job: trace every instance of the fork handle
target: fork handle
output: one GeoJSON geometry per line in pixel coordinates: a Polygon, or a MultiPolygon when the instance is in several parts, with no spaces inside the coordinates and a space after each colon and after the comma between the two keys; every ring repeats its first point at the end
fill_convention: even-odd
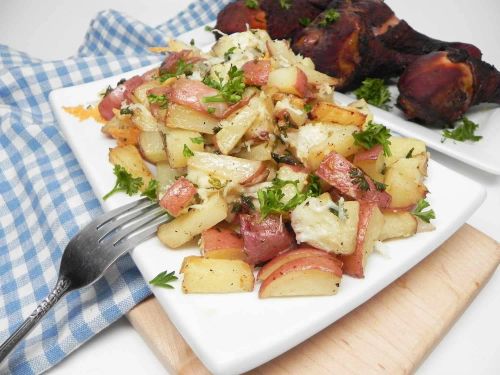
{"type": "Polygon", "coordinates": [[[60,277],[51,293],[41,302],[33,312],[15,331],[0,347],[0,364],[15,347],[31,330],[52,307],[70,290],[71,284],[70,280],[65,277],[60,277]]]}

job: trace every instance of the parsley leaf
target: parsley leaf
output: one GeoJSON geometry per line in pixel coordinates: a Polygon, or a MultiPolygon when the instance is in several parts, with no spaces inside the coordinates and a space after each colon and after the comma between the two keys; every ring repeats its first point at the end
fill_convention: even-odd
{"type": "Polygon", "coordinates": [[[166,96],[164,95],[147,94],[147,98],[150,104],[159,104],[160,108],[164,109],[168,107],[168,100],[166,96]]]}
{"type": "Polygon", "coordinates": [[[289,10],[291,8],[292,4],[291,5],[291,0],[279,0],[280,5],[282,9],[289,10]]]}
{"type": "Polygon", "coordinates": [[[178,280],[178,276],[175,276],[175,271],[168,273],[168,271],[164,271],[159,273],[156,277],[149,281],[149,284],[159,287],[170,289],[171,289],[175,288],[173,286],[169,284],[170,282],[178,280]]]}
{"type": "Polygon", "coordinates": [[[185,144],[184,143],[183,152],[183,156],[187,158],[194,156],[194,154],[192,150],[185,144]]]}
{"type": "Polygon", "coordinates": [[[192,74],[193,64],[188,64],[182,59],[181,59],[177,62],[175,72],[169,73],[171,72],[162,73],[158,78],[160,82],[164,82],[169,79],[175,77],[177,77],[184,74],[186,76],[192,74]]]}
{"type": "Polygon", "coordinates": [[[387,186],[386,184],[379,182],[374,180],[374,182],[375,186],[378,191],[382,191],[386,190],[387,186]]]}
{"type": "Polygon", "coordinates": [[[358,99],[365,99],[367,103],[371,104],[380,108],[389,109],[390,107],[387,103],[391,100],[391,95],[383,79],[371,78],[366,78],[362,83],[360,87],[354,91],[355,94],[358,99]]]}
{"type": "Polygon", "coordinates": [[[245,6],[251,9],[256,9],[259,5],[259,4],[257,0],[245,0],[245,6]]]}
{"type": "Polygon", "coordinates": [[[125,168],[119,165],[115,165],[113,171],[116,177],[116,181],[115,185],[112,190],[102,197],[105,201],[110,196],[115,193],[119,192],[123,192],[131,196],[135,194],[139,191],[139,188],[143,185],[143,181],[141,177],[134,178],[125,168]]]}
{"type": "Polygon", "coordinates": [[[195,144],[204,144],[204,140],[203,136],[199,136],[199,137],[190,138],[191,142],[195,144]]]}
{"type": "Polygon", "coordinates": [[[303,108],[306,113],[310,113],[312,110],[312,105],[308,103],[306,104],[305,104],[303,108]]]}
{"type": "Polygon", "coordinates": [[[157,200],[158,198],[158,193],[159,183],[156,179],[151,179],[148,184],[148,185],[141,195],[142,196],[146,197],[153,201],[157,200]]]}
{"type": "Polygon", "coordinates": [[[128,106],[126,107],[124,107],[120,109],[120,114],[123,115],[131,115],[133,114],[133,110],[128,106]]]}
{"type": "Polygon", "coordinates": [[[203,83],[215,89],[219,90],[219,95],[204,97],[203,102],[207,103],[220,102],[224,102],[235,103],[241,100],[243,92],[246,87],[244,81],[243,71],[232,65],[228,72],[228,80],[224,85],[220,76],[218,81],[209,77],[208,76],[204,78],[203,83]]]}
{"type": "Polygon", "coordinates": [[[369,149],[378,144],[382,145],[384,154],[386,156],[391,156],[392,154],[389,146],[392,143],[388,140],[391,136],[390,131],[383,125],[374,123],[370,121],[367,126],[366,130],[360,132],[356,132],[352,134],[355,140],[355,144],[364,147],[365,149],[369,149]]]}
{"type": "Polygon", "coordinates": [[[291,153],[287,152],[283,155],[278,154],[274,152],[270,152],[273,159],[276,163],[281,163],[291,165],[301,165],[301,162],[296,159],[291,153]]]}
{"type": "Polygon", "coordinates": [[[221,180],[215,177],[211,176],[210,176],[208,180],[209,184],[215,189],[219,190],[223,188],[227,185],[228,182],[226,181],[223,185],[221,181],[221,180]]]}
{"type": "Polygon", "coordinates": [[[474,134],[475,130],[477,129],[479,125],[471,121],[465,117],[461,119],[462,123],[458,126],[452,130],[447,129],[443,130],[442,136],[443,136],[442,142],[444,142],[445,138],[449,138],[458,141],[463,142],[467,140],[471,141],[476,142],[482,139],[482,137],[474,134]]]}
{"type": "Polygon", "coordinates": [[[207,110],[208,113],[211,114],[215,113],[216,109],[215,107],[208,107],[207,110]]]}
{"type": "Polygon", "coordinates": [[[408,152],[405,157],[407,159],[412,158],[413,154],[412,156],[414,149],[414,147],[412,147],[408,152]]]}
{"type": "Polygon", "coordinates": [[[324,28],[340,19],[340,13],[334,9],[329,9],[323,12],[321,21],[319,21],[318,26],[324,28]]]}
{"type": "Polygon", "coordinates": [[[299,181],[282,180],[277,178],[273,179],[272,186],[267,188],[258,190],[257,192],[257,196],[260,206],[261,217],[264,218],[271,214],[281,214],[289,212],[302,203],[309,197],[320,195],[319,177],[311,175],[309,177],[310,181],[305,192],[300,192],[298,189],[298,185],[299,181]],[[296,189],[296,194],[286,202],[281,201],[285,196],[282,190],[282,188],[287,185],[293,185],[296,189]]]}
{"type": "Polygon", "coordinates": [[[350,169],[349,174],[349,175],[353,184],[358,185],[359,188],[363,191],[367,191],[371,188],[370,187],[363,172],[358,168],[354,167],[350,169]]]}
{"type": "Polygon", "coordinates": [[[214,28],[208,25],[207,24],[204,28],[204,30],[208,32],[212,32],[214,29],[214,28]]]}
{"type": "Polygon", "coordinates": [[[230,59],[230,55],[233,54],[236,48],[236,47],[232,46],[234,47],[229,48],[224,54],[224,57],[225,61],[229,61],[230,59]]]}
{"type": "Polygon", "coordinates": [[[306,17],[302,18],[298,18],[300,19],[298,20],[300,25],[304,27],[306,27],[310,25],[312,21],[311,20],[310,18],[306,17]]]}
{"type": "Polygon", "coordinates": [[[417,204],[413,211],[411,211],[412,214],[427,223],[430,223],[430,219],[431,220],[436,218],[434,210],[430,209],[431,210],[424,211],[424,209],[430,207],[430,204],[424,199],[420,199],[417,203],[417,204]]]}

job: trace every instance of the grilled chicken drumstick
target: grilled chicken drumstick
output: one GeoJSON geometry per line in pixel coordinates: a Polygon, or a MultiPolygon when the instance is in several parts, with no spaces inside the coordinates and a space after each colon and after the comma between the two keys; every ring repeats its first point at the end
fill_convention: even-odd
{"type": "Polygon", "coordinates": [[[462,50],[438,51],[421,57],[411,64],[400,77],[398,85],[399,91],[398,105],[409,119],[414,119],[431,126],[440,126],[452,123],[460,118],[468,110],[470,106],[484,102],[496,103],[500,104],[500,73],[491,65],[473,57],[462,50]]]}

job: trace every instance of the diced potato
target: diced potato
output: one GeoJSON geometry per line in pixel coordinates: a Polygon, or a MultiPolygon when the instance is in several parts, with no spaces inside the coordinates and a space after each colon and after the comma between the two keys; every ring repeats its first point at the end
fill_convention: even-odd
{"type": "Polygon", "coordinates": [[[200,133],[181,129],[173,129],[169,128],[165,130],[167,153],[169,163],[172,168],[182,168],[187,166],[188,157],[184,155],[185,145],[192,151],[203,151],[204,147],[204,143],[196,143],[191,140],[202,137],[200,133]]]}
{"type": "Polygon", "coordinates": [[[128,116],[115,115],[112,119],[107,122],[101,129],[104,134],[108,135],[117,140],[118,146],[133,145],[137,145],[139,137],[141,130],[133,124],[128,116]]]}
{"type": "Polygon", "coordinates": [[[226,218],[228,209],[226,201],[218,194],[214,194],[207,199],[199,208],[193,209],[169,222],[160,226],[158,230],[158,237],[162,243],[171,248],[178,248],[191,240],[196,236],[200,234],[205,230],[212,227],[226,218]]]}
{"type": "Polygon", "coordinates": [[[343,263],[343,272],[353,277],[362,278],[364,277],[364,268],[365,268],[368,256],[372,253],[375,242],[379,239],[384,223],[384,217],[375,203],[365,202],[360,202],[359,219],[355,250],[352,254],[340,257],[343,263]]]}
{"type": "Polygon", "coordinates": [[[400,159],[404,158],[411,152],[412,157],[422,154],[426,154],[426,146],[424,142],[420,140],[411,138],[393,137],[389,139],[391,143],[390,145],[391,156],[386,157],[386,164],[388,168],[393,164],[400,159]]]}
{"type": "Polygon", "coordinates": [[[342,274],[342,270],[337,262],[327,257],[321,256],[312,256],[292,260],[281,266],[264,280],[259,291],[259,298],[294,296],[307,296],[330,295],[336,294],[339,286],[342,274]]]}
{"type": "Polygon", "coordinates": [[[255,178],[265,172],[267,168],[263,162],[243,159],[235,157],[204,152],[195,152],[193,157],[189,158],[188,162],[188,168],[194,168],[198,170],[203,171],[208,175],[214,176],[229,181],[229,180],[241,184],[246,184],[252,182],[256,183],[255,178]]]}
{"type": "Polygon", "coordinates": [[[146,188],[153,177],[141,156],[141,155],[136,147],[132,145],[125,146],[120,146],[109,149],[109,161],[114,165],[120,165],[135,178],[142,177],[143,184],[140,190],[142,191],[146,188]]]}
{"type": "Polygon", "coordinates": [[[384,182],[384,176],[382,173],[385,168],[385,158],[382,146],[376,145],[371,149],[362,151],[356,154],[353,160],[353,164],[361,169],[369,176],[374,180],[380,182],[384,182]]]}
{"type": "Polygon", "coordinates": [[[243,139],[249,140],[258,139],[262,139],[263,135],[269,134],[273,132],[275,127],[273,116],[272,116],[274,105],[271,97],[264,94],[262,91],[259,96],[254,96],[253,101],[254,107],[258,108],[258,116],[246,133],[243,139]]]}
{"type": "Polygon", "coordinates": [[[215,228],[211,228],[202,232],[200,244],[203,254],[206,258],[229,259],[239,259],[245,261],[247,260],[247,256],[244,250],[243,238],[236,232],[230,229],[217,227],[215,228]]]}
{"type": "Polygon", "coordinates": [[[350,254],[355,251],[359,214],[359,203],[356,201],[349,201],[344,203],[344,208],[346,211],[346,217],[343,221],[336,215],[329,210],[333,207],[333,203],[328,193],[324,193],[319,198],[310,198],[304,203],[295,208],[291,214],[291,224],[296,234],[297,243],[306,243],[316,248],[339,254],[350,254]]]}
{"type": "Polygon", "coordinates": [[[139,147],[144,158],[152,163],[156,164],[161,161],[167,161],[167,154],[165,150],[164,135],[160,132],[156,131],[148,132],[142,131],[139,137],[139,147]]]}
{"type": "Polygon", "coordinates": [[[386,192],[392,196],[392,199],[389,207],[394,208],[410,208],[418,202],[421,198],[425,197],[427,190],[423,183],[423,176],[420,172],[419,167],[419,160],[415,158],[402,158],[388,168],[385,174],[385,184],[387,185],[386,192]]]}
{"type": "Polygon", "coordinates": [[[253,145],[248,148],[244,147],[241,151],[236,154],[235,156],[240,158],[252,160],[261,161],[273,160],[271,153],[273,152],[274,144],[270,141],[268,142],[260,143],[256,145],[253,145]]]}
{"type": "Polygon", "coordinates": [[[316,123],[314,124],[307,124],[299,128],[295,142],[291,144],[295,149],[296,155],[305,166],[312,170],[316,170],[325,156],[334,151],[346,157],[350,156],[357,152],[360,148],[354,144],[353,133],[360,129],[356,126],[350,126],[336,125],[325,123],[316,123]]]}
{"type": "Polygon", "coordinates": [[[326,84],[330,86],[338,84],[338,79],[327,75],[318,71],[311,67],[303,64],[296,65],[304,72],[307,77],[309,83],[315,85],[326,84]]]}
{"type": "Polygon", "coordinates": [[[149,108],[149,101],[147,96],[147,92],[150,90],[161,86],[161,83],[157,80],[153,79],[142,84],[136,88],[133,92],[133,99],[135,103],[139,103],[143,105],[147,108],[149,108]]]}
{"type": "Polygon", "coordinates": [[[304,100],[291,96],[286,96],[282,99],[277,101],[275,105],[274,112],[274,116],[279,118],[284,111],[288,114],[290,122],[297,126],[301,126],[308,120],[308,116],[304,109],[304,100]]]}
{"type": "Polygon", "coordinates": [[[214,134],[214,128],[219,127],[219,120],[208,114],[180,105],[170,102],[167,115],[166,126],[172,128],[178,128],[208,134],[214,134]]]}
{"type": "Polygon", "coordinates": [[[286,203],[296,195],[297,191],[302,192],[306,185],[307,185],[308,175],[307,171],[303,168],[286,165],[282,165],[279,169],[277,173],[277,178],[284,181],[298,181],[297,186],[289,184],[282,187],[283,199],[282,197],[281,201],[286,203]]]}
{"type": "Polygon", "coordinates": [[[417,230],[417,221],[415,217],[411,213],[407,212],[383,212],[384,220],[384,224],[382,230],[380,234],[379,239],[381,241],[394,238],[402,238],[411,236],[415,234],[417,230]]]}
{"type": "Polygon", "coordinates": [[[131,117],[132,122],[140,129],[143,131],[158,131],[162,129],[162,127],[157,120],[145,106],[141,104],[133,104],[133,113],[131,117]]]}
{"type": "Polygon", "coordinates": [[[365,123],[363,125],[361,129],[365,130],[368,125],[368,123],[372,121],[373,119],[373,114],[370,110],[368,104],[365,100],[366,99],[359,99],[349,104],[347,107],[353,108],[366,115],[365,123]]]}
{"type": "Polygon", "coordinates": [[[318,102],[313,108],[311,112],[311,117],[315,120],[321,122],[330,122],[341,125],[354,125],[361,129],[364,123],[365,123],[366,115],[359,111],[353,108],[344,107],[338,106],[332,103],[322,102],[318,102]]]}
{"type": "Polygon", "coordinates": [[[162,188],[172,184],[179,177],[186,174],[186,168],[171,168],[168,162],[159,162],[155,165],[157,169],[156,178],[159,183],[161,189],[162,188]]]}
{"type": "Polygon", "coordinates": [[[183,265],[182,270],[183,276],[182,289],[184,293],[220,293],[249,292],[253,290],[254,284],[254,276],[250,265],[241,260],[219,259],[213,259],[192,256],[187,258],[183,265]]]}
{"type": "Polygon", "coordinates": [[[285,68],[279,68],[271,71],[269,75],[268,81],[268,85],[274,87],[278,88],[280,92],[296,95],[302,97],[304,97],[307,91],[307,77],[303,71],[296,67],[289,67],[285,68]]]}
{"type": "Polygon", "coordinates": [[[215,136],[217,146],[224,155],[228,155],[238,143],[257,118],[259,113],[258,107],[255,105],[260,100],[257,98],[251,98],[250,103],[229,117],[221,121],[220,124],[221,129],[215,136]]]}

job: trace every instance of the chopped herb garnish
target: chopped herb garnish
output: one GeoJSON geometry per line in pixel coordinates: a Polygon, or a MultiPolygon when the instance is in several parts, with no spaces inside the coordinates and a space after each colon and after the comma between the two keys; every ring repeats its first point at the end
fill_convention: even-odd
{"type": "Polygon", "coordinates": [[[123,115],[131,115],[133,114],[133,110],[128,106],[126,107],[124,107],[120,109],[120,114],[123,115]]]}
{"type": "Polygon", "coordinates": [[[256,9],[259,5],[258,1],[256,0],[245,0],[245,6],[251,9],[256,9]]]}
{"type": "Polygon", "coordinates": [[[408,152],[405,157],[407,159],[412,158],[413,154],[412,156],[414,149],[414,147],[412,147],[408,152]]]}
{"type": "Polygon", "coordinates": [[[417,204],[413,211],[411,211],[412,214],[427,223],[430,223],[430,219],[431,220],[436,218],[434,210],[430,209],[431,210],[424,211],[424,209],[430,207],[430,204],[424,199],[420,199],[417,203],[417,204]]]}
{"type": "Polygon", "coordinates": [[[177,62],[175,72],[169,73],[171,72],[162,73],[158,78],[160,82],[163,82],[171,78],[180,76],[181,75],[188,75],[192,74],[193,64],[188,64],[182,59],[181,59],[177,62]]]}
{"type": "Polygon", "coordinates": [[[173,289],[174,287],[169,284],[173,281],[179,280],[178,279],[177,275],[176,277],[174,271],[168,273],[168,271],[164,271],[160,273],[156,276],[156,277],[149,281],[150,284],[155,286],[169,289],[173,289]]]}
{"type": "Polygon", "coordinates": [[[453,130],[447,129],[443,130],[442,136],[443,136],[442,143],[447,138],[462,142],[469,140],[475,142],[476,142],[482,139],[482,137],[474,134],[479,125],[465,117],[464,116],[461,120],[462,123],[453,130]]]}
{"type": "Polygon", "coordinates": [[[371,104],[380,108],[389,109],[390,107],[387,103],[391,100],[391,95],[383,79],[373,78],[366,78],[362,83],[360,87],[354,91],[355,94],[358,99],[365,99],[367,103],[371,104]]]}
{"type": "Polygon", "coordinates": [[[195,46],[195,40],[193,39],[190,40],[190,45],[193,46],[195,46]]]}
{"type": "Polygon", "coordinates": [[[374,181],[375,186],[378,191],[384,191],[387,187],[387,185],[383,183],[376,181],[374,181]]]}
{"type": "Polygon", "coordinates": [[[183,152],[183,156],[187,158],[194,156],[194,154],[192,150],[185,144],[184,143],[183,152]]]}
{"type": "Polygon", "coordinates": [[[112,190],[102,197],[104,201],[110,196],[115,193],[119,192],[123,192],[131,196],[137,193],[142,185],[143,185],[143,181],[141,177],[134,178],[125,168],[119,165],[115,165],[113,172],[116,177],[116,181],[115,185],[112,190]]]}
{"type": "Polygon", "coordinates": [[[230,59],[230,55],[233,54],[236,49],[236,47],[232,46],[234,47],[229,48],[224,54],[224,57],[225,61],[229,61],[230,59]]]}
{"type": "Polygon", "coordinates": [[[390,143],[389,138],[391,137],[391,133],[385,126],[381,124],[377,124],[370,121],[367,126],[366,130],[359,132],[352,133],[355,140],[355,144],[364,147],[365,149],[369,149],[378,144],[382,145],[384,154],[386,156],[391,156],[390,143]]]}
{"type": "Polygon", "coordinates": [[[334,9],[329,9],[324,12],[323,12],[321,21],[319,21],[318,26],[321,27],[326,27],[331,24],[337,21],[340,17],[340,13],[334,9]]]}
{"type": "Polygon", "coordinates": [[[292,165],[301,165],[301,162],[296,159],[292,154],[288,152],[284,155],[280,155],[276,153],[272,152],[271,155],[274,161],[278,163],[280,163],[292,165]]]}
{"type": "Polygon", "coordinates": [[[162,108],[164,109],[168,107],[168,100],[166,96],[167,95],[161,95],[149,94],[148,93],[147,98],[150,104],[159,104],[160,108],[162,108]]]}
{"type": "Polygon", "coordinates": [[[329,208],[329,211],[339,218],[342,221],[346,221],[344,220],[348,219],[348,215],[347,211],[344,206],[345,199],[342,196],[337,203],[337,204],[334,203],[335,206],[329,208]]]}
{"type": "Polygon", "coordinates": [[[292,5],[291,0],[279,0],[279,1],[281,8],[286,10],[290,9],[292,5]]]}
{"type": "Polygon", "coordinates": [[[292,181],[275,178],[272,182],[272,186],[267,188],[258,190],[257,195],[259,201],[261,216],[264,218],[271,214],[281,214],[289,212],[302,203],[310,196],[318,196],[319,194],[318,190],[320,185],[316,186],[317,181],[313,180],[310,184],[313,184],[313,187],[308,186],[305,192],[300,192],[298,188],[299,180],[292,181]],[[282,190],[282,188],[287,185],[293,185],[296,190],[296,194],[286,202],[281,202],[285,195],[282,190]]]}
{"type": "Polygon", "coordinates": [[[349,175],[353,184],[357,185],[362,191],[367,191],[371,188],[370,187],[363,172],[363,171],[358,168],[354,167],[350,169],[349,174],[349,175]]]}
{"type": "Polygon", "coordinates": [[[227,82],[223,84],[220,76],[218,81],[209,77],[208,76],[204,78],[203,83],[215,89],[219,90],[219,95],[204,97],[203,100],[205,103],[222,102],[236,103],[242,99],[243,92],[246,86],[244,82],[243,71],[238,69],[236,66],[231,66],[228,72],[228,78],[227,82]]]}
{"type": "Polygon", "coordinates": [[[204,28],[204,30],[208,32],[212,32],[214,29],[214,28],[208,25],[207,24],[204,28]]]}
{"type": "Polygon", "coordinates": [[[121,78],[117,83],[117,86],[125,83],[126,81],[126,79],[125,78],[121,78]]]}
{"type": "Polygon", "coordinates": [[[158,198],[158,193],[159,183],[156,179],[151,179],[148,184],[148,185],[141,195],[146,197],[153,201],[157,200],[158,198]]]}
{"type": "Polygon", "coordinates": [[[208,107],[207,110],[208,113],[211,114],[215,113],[216,109],[215,107],[208,107]]]}
{"type": "Polygon", "coordinates": [[[228,182],[226,181],[223,185],[221,181],[221,180],[215,177],[211,176],[210,176],[208,180],[209,184],[214,188],[218,190],[224,188],[227,184],[228,182]]]}
{"type": "Polygon", "coordinates": [[[311,20],[310,18],[306,17],[302,18],[299,18],[299,24],[304,27],[306,27],[310,25],[312,21],[311,20]]]}
{"type": "Polygon", "coordinates": [[[306,104],[305,104],[303,108],[306,113],[310,113],[312,111],[312,107],[314,107],[310,104],[308,103],[306,104]]]}
{"type": "Polygon", "coordinates": [[[219,126],[217,126],[212,129],[215,135],[216,134],[222,129],[220,126],[219,126]]]}
{"type": "Polygon", "coordinates": [[[313,174],[309,174],[308,179],[308,183],[306,187],[306,195],[312,197],[316,197],[320,195],[321,195],[321,191],[320,178],[317,176],[313,174]]]}
{"type": "Polygon", "coordinates": [[[242,204],[249,208],[250,209],[254,210],[255,208],[252,198],[249,196],[242,195],[241,198],[242,204]]]}
{"type": "Polygon", "coordinates": [[[101,95],[103,98],[105,97],[113,91],[113,89],[109,84],[108,87],[106,89],[101,95]]]}
{"type": "Polygon", "coordinates": [[[191,142],[197,144],[204,144],[204,138],[202,136],[198,137],[190,138],[191,142]]]}

